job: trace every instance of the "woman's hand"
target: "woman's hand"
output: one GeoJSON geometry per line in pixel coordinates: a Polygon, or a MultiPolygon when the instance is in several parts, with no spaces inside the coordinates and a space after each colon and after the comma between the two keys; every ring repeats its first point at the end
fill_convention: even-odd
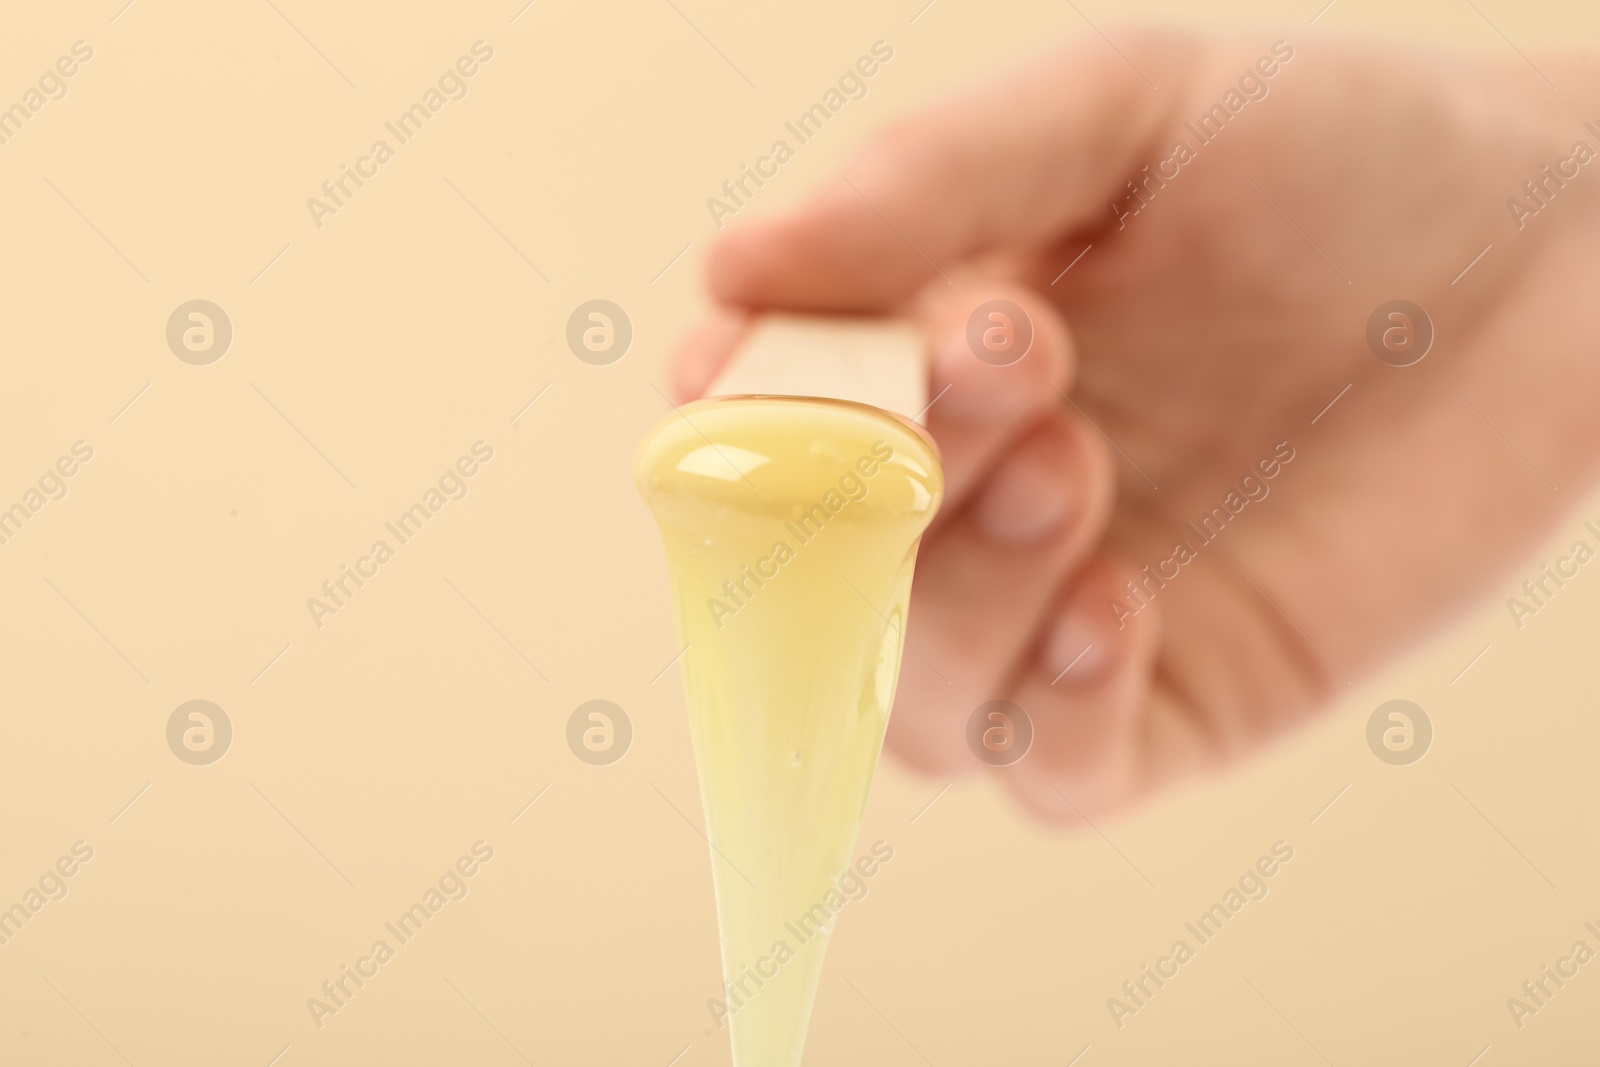
{"type": "Polygon", "coordinates": [[[1600,94],[1586,68],[1549,61],[1488,66],[1329,39],[1307,27],[1224,40],[1144,31],[1077,40],[1019,74],[934,107],[878,137],[845,172],[797,210],[730,231],[710,259],[710,287],[723,310],[685,341],[675,365],[680,395],[697,396],[736,342],[746,312],[763,308],[914,314],[933,337],[931,430],[947,461],[948,502],[921,549],[902,675],[888,745],[914,766],[944,777],[982,766],[967,745],[967,723],[981,703],[1006,698],[1027,711],[1035,736],[1028,755],[1001,772],[1029,808],[1066,821],[1127,801],[1182,773],[1235,756],[1297,722],[1479,594],[1580,498],[1600,452],[1592,410],[1600,390],[1597,218],[1600,178],[1600,94]],[[968,337],[1005,322],[1033,333],[1026,355],[1013,363],[968,337]],[[1418,304],[1432,322],[1377,315],[1382,362],[1367,338],[1375,310],[1397,298],[1418,304]],[[1431,331],[1426,359],[1405,363],[1431,331]]]}

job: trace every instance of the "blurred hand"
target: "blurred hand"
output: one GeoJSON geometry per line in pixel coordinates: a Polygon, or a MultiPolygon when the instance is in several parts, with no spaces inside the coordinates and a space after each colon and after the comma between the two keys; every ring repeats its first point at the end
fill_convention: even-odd
{"type": "Polygon", "coordinates": [[[877,138],[843,174],[795,211],[731,230],[710,257],[710,287],[722,309],[686,340],[674,364],[679,395],[698,396],[734,345],[750,309],[912,314],[933,338],[930,427],[946,458],[949,498],[921,548],[890,748],[914,766],[943,777],[981,768],[966,745],[966,722],[980,703],[1003,697],[1026,709],[1036,734],[1030,753],[1000,773],[1030,809],[1066,821],[1130,800],[1179,774],[1241,753],[1305,717],[1496,581],[1580,496],[1600,453],[1592,408],[1600,376],[1595,227],[1600,161],[1531,198],[1523,187],[1586,144],[1600,150],[1600,102],[1587,69],[1550,60],[1483,65],[1330,40],[1311,26],[1226,40],[1132,31],[1078,40],[1017,75],[932,108],[877,138]],[[1366,341],[1369,316],[1397,297],[1420,304],[1437,330],[1430,353],[1412,367],[1382,363],[1366,341]],[[990,299],[1009,299],[1031,320],[1032,348],[1008,367],[979,360],[968,340],[969,318],[990,299]]]}

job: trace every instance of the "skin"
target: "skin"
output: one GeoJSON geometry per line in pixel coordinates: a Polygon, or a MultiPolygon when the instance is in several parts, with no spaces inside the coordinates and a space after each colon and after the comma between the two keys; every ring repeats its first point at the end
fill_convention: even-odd
{"type": "Polygon", "coordinates": [[[964,740],[975,707],[1000,697],[1026,708],[1036,733],[1031,751],[999,774],[1028,810],[1069,824],[1143,797],[1185,774],[1221,765],[1300,723],[1472,603],[1538,572],[1526,556],[1580,500],[1600,457],[1592,402],[1600,385],[1600,302],[1595,299],[1600,160],[1584,167],[1519,226],[1506,205],[1582,139],[1600,150],[1598,81],[1583,62],[1548,58],[1494,65],[1351,41],[1302,27],[1222,38],[1134,29],[1070,42],[1024,69],[895,124],[797,209],[729,229],[709,257],[709,288],[719,307],[685,339],[672,364],[680,397],[699,396],[757,309],[911,315],[926,327],[932,352],[929,428],[945,455],[950,499],[922,545],[889,748],[914,767],[945,778],[982,770],[964,740]],[[1374,308],[1397,297],[1422,305],[1436,329],[1427,358],[1403,369],[1377,360],[1365,337],[1374,308]],[[978,360],[965,335],[976,306],[997,297],[1015,302],[1035,331],[1027,356],[1005,367],[978,360]],[[1164,163],[1188,128],[1254,69],[1253,98],[1186,164],[1164,163]],[[1266,490],[1206,545],[1189,529],[1250,475],[1266,490]],[[1124,583],[1168,559],[1180,538],[1196,551],[1135,615],[1124,583]],[[1167,182],[1131,197],[1127,184],[1160,163],[1167,182]],[[1266,77],[1254,66],[1282,39],[1294,52],[1266,77]]]}

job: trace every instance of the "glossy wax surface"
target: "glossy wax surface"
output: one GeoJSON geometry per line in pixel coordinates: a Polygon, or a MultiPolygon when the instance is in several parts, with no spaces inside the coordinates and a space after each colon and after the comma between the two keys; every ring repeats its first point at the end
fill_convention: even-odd
{"type": "Polygon", "coordinates": [[[727,986],[716,999],[726,1008],[736,1067],[797,1067],[829,934],[848,897],[838,881],[857,861],[857,831],[893,701],[916,551],[943,495],[943,473],[937,451],[919,432],[885,412],[864,405],[795,398],[753,397],[701,401],[665,418],[640,446],[635,463],[636,484],[654,513],[665,541],[681,641],[689,646],[682,663],[713,867],[727,986]]]}

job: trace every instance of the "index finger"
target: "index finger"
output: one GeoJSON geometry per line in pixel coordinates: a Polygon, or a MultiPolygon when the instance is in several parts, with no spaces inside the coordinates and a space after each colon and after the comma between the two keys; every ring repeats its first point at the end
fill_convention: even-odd
{"type": "MultiPolygon", "coordinates": [[[[1009,77],[933,107],[876,139],[838,179],[792,213],[732,230],[711,253],[708,269],[711,290],[721,302],[746,306],[839,311],[882,311],[960,260],[994,248],[1031,245],[1085,226],[1104,213],[1133,159],[1140,157],[1159,129],[1167,101],[1128,60],[1096,38],[1075,41],[1009,77]]],[[[1127,47],[1153,66],[1178,49],[1177,39],[1146,35],[1127,47]]]]}

